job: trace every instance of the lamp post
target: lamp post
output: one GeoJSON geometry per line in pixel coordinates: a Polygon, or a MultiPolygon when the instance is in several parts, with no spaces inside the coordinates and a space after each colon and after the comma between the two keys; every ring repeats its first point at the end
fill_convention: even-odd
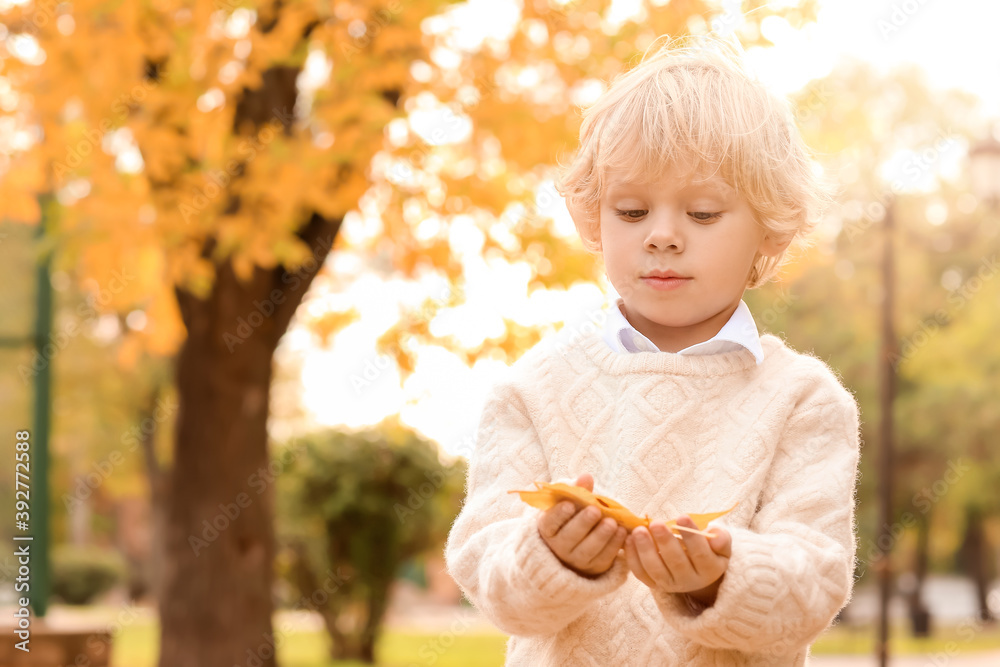
{"type": "MultiPolygon", "coordinates": [[[[42,618],[46,615],[49,603],[50,581],[49,438],[51,419],[51,363],[42,363],[34,378],[34,390],[33,429],[30,433],[28,489],[30,520],[21,530],[30,530],[30,535],[25,535],[19,531],[13,544],[18,547],[27,546],[30,553],[29,597],[30,604],[36,616],[42,618]]],[[[49,342],[52,323],[52,289],[50,275],[51,255],[47,252],[39,261],[36,270],[36,316],[34,332],[26,336],[0,338],[0,348],[18,348],[29,345],[35,346],[36,359],[45,360],[45,349],[49,342]]],[[[50,196],[41,196],[39,202],[42,212],[35,238],[40,242],[44,241],[50,219],[53,200],[50,196]]]]}
{"type": "MultiPolygon", "coordinates": [[[[992,135],[971,146],[968,153],[969,157],[970,188],[976,197],[988,205],[990,217],[995,217],[1000,205],[1000,123],[994,127],[992,135]]],[[[980,509],[973,505],[966,505],[967,531],[962,545],[966,553],[968,573],[975,582],[976,594],[980,621],[994,621],[988,602],[988,577],[986,573],[983,533],[983,519],[980,509]]],[[[977,445],[976,458],[986,455],[977,445]]]]}
{"type": "Polygon", "coordinates": [[[898,357],[894,320],[895,273],[894,242],[896,201],[894,195],[887,205],[882,227],[883,241],[881,265],[882,273],[881,350],[879,367],[879,393],[881,417],[880,430],[879,481],[879,530],[876,544],[881,552],[877,568],[879,583],[879,619],[876,652],[880,667],[888,666],[889,616],[889,605],[892,589],[892,570],[890,556],[895,538],[890,527],[893,521],[892,506],[894,456],[893,430],[896,383],[895,361],[898,357]]]}

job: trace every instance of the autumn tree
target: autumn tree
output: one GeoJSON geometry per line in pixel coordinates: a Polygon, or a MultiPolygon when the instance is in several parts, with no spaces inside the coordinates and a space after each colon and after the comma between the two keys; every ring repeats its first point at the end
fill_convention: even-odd
{"type": "MultiPolygon", "coordinates": [[[[133,365],[142,353],[174,358],[179,409],[164,498],[166,517],[160,665],[166,667],[275,662],[261,648],[272,634],[273,489],[267,484],[257,496],[249,483],[267,463],[267,423],[273,352],[308,288],[337,244],[346,214],[362,205],[375,209],[383,232],[365,249],[408,277],[426,269],[444,273],[461,294],[462,264],[453,256],[446,229],[457,216],[470,217],[484,234],[483,254],[531,261],[537,286],[557,286],[598,277],[592,257],[557,237],[534,206],[534,192],[546,177],[546,169],[575,144],[581,104],[661,35],[706,31],[711,24],[736,31],[748,43],[765,43],[756,27],[764,17],[778,13],[797,25],[815,16],[813,0],[772,10],[762,2],[743,3],[749,18],[704,1],[642,2],[639,15],[611,23],[609,0],[533,0],[510,7],[510,31],[471,42],[460,29],[476,22],[469,5],[448,10],[448,0],[345,0],[334,2],[223,0],[108,3],[84,0],[74,3],[28,2],[8,7],[2,15],[8,57],[1,60],[3,108],[9,113],[0,182],[0,216],[46,225],[44,250],[56,252],[56,265],[100,289],[118,285],[106,311],[144,311],[148,326],[126,332],[118,362],[133,365]],[[413,115],[429,112],[434,128],[426,137],[416,130],[413,115]],[[440,221],[441,231],[430,236],[414,233],[418,220],[440,221]],[[54,194],[58,203],[43,216],[37,202],[41,194],[54,194]],[[235,502],[241,512],[226,521],[235,502]]],[[[411,368],[409,337],[430,339],[423,319],[410,321],[410,333],[395,329],[382,341],[406,373],[411,368]]],[[[508,322],[508,339],[485,344],[516,358],[537,336],[508,322]]],[[[459,350],[470,359],[489,350],[459,350]]]]}

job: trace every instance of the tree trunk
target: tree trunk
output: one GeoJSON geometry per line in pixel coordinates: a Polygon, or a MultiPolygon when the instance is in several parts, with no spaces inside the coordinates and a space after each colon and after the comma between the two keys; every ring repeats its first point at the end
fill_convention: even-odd
{"type": "Polygon", "coordinates": [[[368,618],[368,602],[363,600],[351,599],[337,607],[328,606],[320,610],[327,630],[331,637],[330,658],[335,661],[358,661],[370,664],[374,664],[374,642],[367,641],[362,631],[362,617],[368,618]]]}
{"type": "Polygon", "coordinates": [[[918,520],[917,531],[918,529],[914,571],[915,579],[914,589],[910,595],[909,603],[912,637],[926,637],[930,635],[930,613],[924,604],[922,598],[922,593],[928,569],[929,552],[929,517],[924,515],[918,520]]]}
{"type": "MultiPolygon", "coordinates": [[[[314,215],[298,235],[312,250],[314,259],[295,274],[257,268],[248,284],[239,283],[228,262],[217,267],[216,281],[207,300],[201,300],[178,288],[176,294],[188,335],[177,360],[176,375],[179,405],[173,466],[169,474],[163,593],[160,603],[161,639],[160,667],[213,667],[250,664],[272,667],[276,664],[271,619],[274,545],[273,512],[274,476],[268,471],[267,424],[272,357],[279,340],[319,267],[330,251],[340,223],[314,215]]],[[[204,247],[205,256],[211,257],[211,241],[204,247]]]]}
{"type": "MultiPolygon", "coordinates": [[[[378,628],[387,608],[387,595],[376,592],[362,602],[345,592],[341,599],[331,595],[320,597],[315,604],[309,601],[309,609],[319,613],[331,640],[329,655],[333,661],[355,660],[374,665],[378,628]],[[366,619],[362,625],[361,616],[366,619]]],[[[308,597],[310,591],[316,591],[322,588],[307,555],[307,550],[301,542],[292,543],[292,575],[301,595],[308,597]]],[[[336,570],[340,571],[340,567],[335,565],[336,570]]]]}
{"type": "Polygon", "coordinates": [[[321,594],[314,598],[309,592],[325,591],[314,573],[305,545],[300,542],[293,542],[291,546],[292,550],[291,575],[300,593],[300,607],[304,605],[308,610],[319,614],[331,639],[330,654],[336,660],[350,658],[350,651],[345,649],[350,641],[347,633],[342,632],[338,624],[346,606],[340,599],[321,594]]]}
{"type": "Polygon", "coordinates": [[[370,597],[369,602],[367,620],[361,636],[361,659],[368,663],[374,663],[374,649],[378,639],[383,619],[388,608],[389,589],[392,583],[392,579],[384,581],[380,581],[370,597]]]}
{"type": "Polygon", "coordinates": [[[988,588],[989,584],[986,563],[986,554],[988,550],[982,524],[982,515],[980,510],[974,506],[966,509],[966,532],[962,549],[967,574],[974,580],[980,621],[993,621],[994,619],[988,605],[988,588]]]}
{"type": "Polygon", "coordinates": [[[166,541],[167,559],[164,570],[164,598],[161,604],[162,642],[160,665],[199,666],[245,664],[254,654],[261,665],[274,665],[271,626],[271,592],[273,544],[271,484],[255,485],[268,466],[266,424],[272,348],[267,336],[252,335],[229,354],[222,343],[222,334],[247,314],[234,277],[224,270],[211,300],[216,309],[198,305],[177,363],[179,406],[174,464],[170,478],[172,502],[168,508],[166,541]]]}

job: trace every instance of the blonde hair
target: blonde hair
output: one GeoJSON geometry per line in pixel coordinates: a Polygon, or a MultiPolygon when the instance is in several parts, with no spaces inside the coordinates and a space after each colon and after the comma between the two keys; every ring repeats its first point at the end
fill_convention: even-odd
{"type": "MultiPolygon", "coordinates": [[[[807,245],[806,235],[815,227],[821,210],[831,199],[831,189],[818,172],[796,127],[789,102],[771,93],[744,67],[742,47],[735,41],[709,35],[684,39],[668,39],[658,50],[653,43],[637,66],[617,76],[597,101],[583,112],[579,149],[569,165],[561,165],[555,188],[563,196],[586,249],[600,253],[599,204],[606,187],[608,170],[619,172],[630,183],[654,183],[674,169],[688,174],[708,168],[710,174],[717,171],[749,204],[757,221],[772,238],[807,245]]],[[[786,257],[788,248],[776,256],[756,256],[746,287],[758,287],[773,277],[786,257]]]]}

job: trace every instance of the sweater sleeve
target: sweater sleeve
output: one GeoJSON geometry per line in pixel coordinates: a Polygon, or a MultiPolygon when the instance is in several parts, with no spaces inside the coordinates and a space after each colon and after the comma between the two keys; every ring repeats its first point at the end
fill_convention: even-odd
{"type": "Polygon", "coordinates": [[[735,649],[748,653],[765,654],[775,658],[800,652],[820,635],[851,596],[856,546],[854,519],[856,475],[860,449],[858,407],[853,397],[830,373],[828,381],[809,394],[790,418],[784,429],[755,514],[747,528],[730,527],[721,519],[715,523],[725,526],[732,534],[732,554],[714,604],[700,612],[693,610],[681,595],[655,592],[654,597],[667,622],[693,642],[716,649],[735,649]]]}
{"type": "Polygon", "coordinates": [[[518,391],[509,383],[501,383],[494,388],[483,410],[467,477],[467,495],[462,509],[451,528],[445,549],[446,568],[467,597],[496,627],[510,635],[541,636],[557,633],[595,604],[599,598],[619,588],[627,580],[628,570],[622,551],[608,571],[594,578],[582,576],[565,566],[551,551],[538,533],[537,524],[539,510],[524,503],[517,494],[506,493],[513,489],[534,489],[533,481],[549,481],[550,472],[536,431],[518,391]]]}

